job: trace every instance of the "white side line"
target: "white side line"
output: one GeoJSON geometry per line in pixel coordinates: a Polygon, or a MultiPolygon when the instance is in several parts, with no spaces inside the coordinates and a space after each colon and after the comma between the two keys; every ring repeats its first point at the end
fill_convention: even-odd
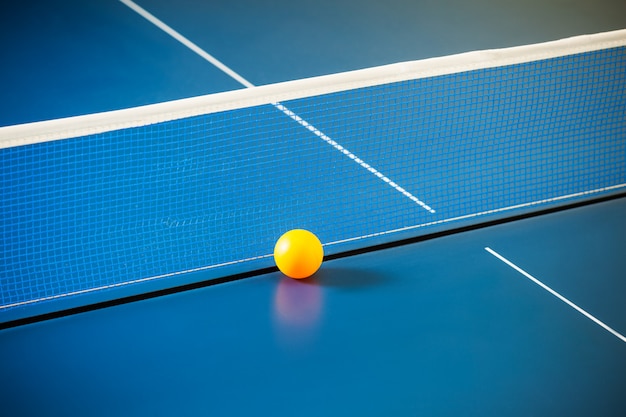
{"type": "MultiPolygon", "coordinates": [[[[436,213],[433,209],[373,167],[342,146],[296,114],[285,106],[277,102],[273,102],[272,105],[289,117],[326,142],[396,190],[431,213],[436,213]]],[[[255,87],[254,85],[239,74],[205,51],[194,43],[131,0],[119,0],[124,4],[188,48],[238,82],[247,88],[251,88],[255,87]]]]}
{"type": "Polygon", "coordinates": [[[626,337],[610,327],[589,313],[578,306],[543,283],[495,251],[488,247],[484,247],[486,251],[535,283],[553,295],[591,320],[615,336],[622,341],[626,343],[626,337]]]}

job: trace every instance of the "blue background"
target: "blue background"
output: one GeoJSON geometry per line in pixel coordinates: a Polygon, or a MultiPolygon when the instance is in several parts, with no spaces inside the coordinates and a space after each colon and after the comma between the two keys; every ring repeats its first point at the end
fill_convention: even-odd
{"type": "MultiPolygon", "coordinates": [[[[624,335],[624,293],[625,203],[622,199],[396,248],[330,261],[312,279],[296,283],[277,273],[7,329],[0,330],[0,416],[171,415],[340,415],[383,416],[588,415],[621,416],[626,407],[622,382],[626,367],[626,344],[484,251],[486,245],[496,250],[624,335]]],[[[295,164],[275,166],[276,144],[263,141],[242,153],[230,143],[225,120],[237,116],[242,128],[257,129],[248,116],[234,111],[213,122],[214,147],[208,147],[193,126],[175,126],[190,139],[182,145],[164,129],[155,143],[142,136],[151,129],[135,130],[136,138],[98,137],[2,151],[2,263],[2,292],[13,297],[25,297],[20,266],[5,261],[9,252],[39,284],[28,289],[53,294],[60,282],[45,277],[68,274],[67,288],[82,287],[90,281],[115,282],[156,270],[175,269],[209,256],[221,257],[244,250],[265,250],[273,227],[278,231],[316,215],[325,240],[354,228],[408,224],[428,215],[320,141],[309,141],[300,127],[269,106],[255,109],[304,151],[321,162],[314,171],[308,158],[296,158],[288,144],[280,149],[295,159],[306,188],[288,176],[295,164]],[[319,217],[319,198],[304,198],[313,186],[327,196],[344,217],[340,226],[319,217]],[[215,220],[227,230],[250,232],[210,246],[203,236],[216,230],[215,220]],[[249,203],[280,214],[259,234],[249,203]],[[263,197],[277,192],[272,183],[292,191],[308,216],[277,199],[263,197]],[[210,187],[234,191],[222,199],[205,198],[210,187]],[[307,181],[321,171],[332,183],[307,181]],[[244,181],[257,185],[253,192],[241,187],[244,181]],[[38,245],[22,237],[37,233],[38,245]],[[122,223],[115,207],[125,207],[122,223]],[[386,219],[390,208],[399,215],[386,219]]],[[[141,4],[257,84],[485,48],[511,46],[626,27],[626,4],[622,1],[460,1],[178,2],[145,1],[141,4]]],[[[21,2],[3,6],[0,16],[0,43],[3,53],[0,125],[90,113],[239,88],[237,84],[116,1],[21,2]]],[[[501,163],[504,182],[482,182],[500,190],[471,201],[453,200],[489,177],[480,147],[463,149],[464,139],[479,125],[495,143],[510,143],[505,125],[487,126],[481,116],[521,99],[510,95],[464,107],[469,118],[460,124],[443,122],[445,136],[428,135],[415,125],[396,123],[384,131],[354,129],[381,101],[361,102],[347,120],[339,108],[323,117],[302,101],[287,103],[376,163],[381,170],[428,202],[424,190],[455,212],[552,191],[542,182],[528,188],[512,170],[527,180],[546,175],[567,189],[623,179],[623,94],[613,90],[612,101],[585,104],[564,88],[568,112],[559,112],[561,135],[579,135],[559,171],[549,171],[561,153],[535,144],[562,142],[548,136],[535,143],[534,106],[502,113],[507,123],[526,122],[534,129],[520,132],[520,153],[501,163]],[[441,164],[450,152],[467,152],[478,165],[461,164],[452,173],[454,193],[442,194],[438,182],[449,173],[441,164]],[[593,172],[607,164],[619,169],[604,177],[579,176],[575,185],[559,175],[593,172]],[[603,132],[614,141],[599,142],[578,124],[582,120],[603,132]],[[406,147],[418,135],[421,151],[435,152],[427,157],[406,147]],[[428,167],[430,178],[426,187],[416,168],[428,167]],[[389,158],[381,158],[382,143],[389,145],[389,158]],[[523,185],[519,194],[505,185],[523,185]]],[[[27,316],[177,284],[210,280],[234,268],[198,271],[132,287],[6,311],[1,321],[27,316]]],[[[441,86],[429,79],[410,101],[436,110],[441,86]]],[[[540,104],[553,108],[548,95],[526,89],[540,104]]],[[[445,83],[473,83],[465,73],[445,83]]],[[[264,259],[250,263],[255,268],[272,262],[264,259]]],[[[614,67],[623,72],[623,54],[614,67]]],[[[438,206],[437,217],[451,214],[438,206]]],[[[492,83],[490,96],[501,88],[492,83]]]]}

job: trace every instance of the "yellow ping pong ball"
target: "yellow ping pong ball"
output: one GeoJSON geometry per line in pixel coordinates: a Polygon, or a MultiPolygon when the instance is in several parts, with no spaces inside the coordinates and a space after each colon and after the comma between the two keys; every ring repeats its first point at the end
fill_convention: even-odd
{"type": "Polygon", "coordinates": [[[323,248],[321,242],[314,234],[309,231],[301,229],[295,229],[287,232],[280,237],[277,241],[274,250],[274,258],[277,266],[282,273],[291,278],[297,279],[301,279],[309,277],[315,273],[320,267],[323,259],[323,248]]]}

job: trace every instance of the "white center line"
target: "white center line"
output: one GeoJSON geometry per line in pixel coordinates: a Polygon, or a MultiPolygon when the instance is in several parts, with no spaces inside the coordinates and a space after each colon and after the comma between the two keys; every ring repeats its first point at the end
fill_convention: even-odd
{"type": "MultiPolygon", "coordinates": [[[[342,146],[311,124],[280,103],[272,103],[273,106],[343,154],[418,205],[432,214],[436,211],[416,197],[350,151],[342,146]]],[[[140,6],[131,0],[119,0],[124,4],[179,42],[247,88],[253,88],[254,84],[249,81],[181,34],[140,6]]]]}
{"type": "Polygon", "coordinates": [[[130,0],[119,0],[124,4],[137,13],[191,50],[216,67],[241,84],[248,88],[254,87],[254,85],[207,52],[172,28],[137,4],[130,0]]]}
{"type": "Polygon", "coordinates": [[[513,263],[489,247],[485,247],[486,251],[529,279],[542,288],[582,314],[624,342],[626,342],[626,337],[618,332],[583,309],[543,283],[536,278],[513,263]]]}
{"type": "Polygon", "coordinates": [[[308,122],[280,103],[272,103],[276,108],[324,141],[329,144],[377,177],[399,192],[431,213],[435,213],[436,211],[383,174],[361,159],[344,147],[332,139],[308,122]]]}

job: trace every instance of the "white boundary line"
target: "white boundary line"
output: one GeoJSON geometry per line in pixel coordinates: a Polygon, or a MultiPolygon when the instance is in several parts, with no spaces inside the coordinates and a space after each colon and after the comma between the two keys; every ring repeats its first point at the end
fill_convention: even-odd
{"type": "Polygon", "coordinates": [[[318,77],[237,90],[127,109],[5,127],[0,127],[0,149],[4,148],[78,137],[126,128],[136,127],[195,116],[255,106],[383,84],[523,63],[615,47],[626,46],[626,29],[604,33],[579,36],[556,41],[496,50],[479,51],[383,66],[318,77]]]}
{"type": "Polygon", "coordinates": [[[615,336],[623,342],[626,342],[626,337],[592,315],[542,282],[512,262],[489,247],[483,248],[489,253],[536,284],[574,309],[589,319],[615,336]]]}

